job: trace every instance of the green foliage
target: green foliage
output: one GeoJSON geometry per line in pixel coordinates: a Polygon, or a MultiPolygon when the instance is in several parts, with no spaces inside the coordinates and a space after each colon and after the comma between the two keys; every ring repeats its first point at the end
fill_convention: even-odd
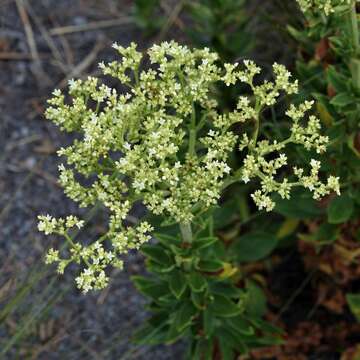
{"type": "Polygon", "coordinates": [[[133,14],[132,14],[136,24],[144,31],[148,34],[152,34],[158,30],[163,25],[164,21],[163,17],[159,13],[160,4],[160,0],[135,0],[133,6],[133,14]]]}
{"type": "Polygon", "coordinates": [[[243,262],[248,262],[257,261],[262,259],[266,257],[274,250],[277,245],[278,241],[277,237],[270,233],[260,232],[256,232],[252,233],[248,233],[242,236],[235,241],[231,247],[230,251],[238,261],[243,262]]]}
{"type": "Polygon", "coordinates": [[[340,224],[349,221],[353,213],[354,209],[354,201],[346,193],[340,196],[333,199],[327,209],[328,221],[331,224],[340,224]]]}
{"type": "Polygon", "coordinates": [[[349,293],[346,295],[346,299],[351,311],[358,321],[360,322],[360,294],[353,294],[349,293]]]}
{"type": "Polygon", "coordinates": [[[321,216],[325,212],[320,207],[318,203],[307,193],[301,190],[295,191],[292,198],[288,200],[278,199],[275,211],[282,215],[286,217],[301,219],[309,219],[321,216]]]}
{"type": "MultiPolygon", "coordinates": [[[[239,286],[239,278],[235,276],[224,276],[228,258],[225,251],[225,244],[211,232],[211,220],[205,225],[199,228],[194,228],[194,233],[210,233],[209,237],[194,237],[192,242],[186,245],[179,239],[165,236],[157,245],[145,246],[143,252],[147,259],[146,263],[149,275],[145,277],[136,276],[132,278],[139,291],[149,298],[150,302],[149,307],[153,314],[145,326],[136,333],[134,340],[140,344],[149,344],[172,343],[181,338],[185,338],[190,342],[189,359],[211,359],[215,344],[219,343],[223,358],[233,359],[234,354],[246,354],[251,349],[263,346],[280,343],[282,338],[280,330],[261,320],[266,311],[266,299],[260,286],[250,279],[245,280],[246,286],[239,286]],[[168,258],[174,265],[173,269],[169,271],[168,258]],[[160,253],[167,254],[164,259],[160,253]],[[157,251],[149,251],[150,247],[157,251]]],[[[163,228],[166,234],[167,227],[163,228]]]]}
{"type": "MultiPolygon", "coordinates": [[[[207,47],[218,53],[223,61],[233,62],[241,56],[247,55],[254,45],[254,36],[248,29],[249,18],[247,15],[246,4],[246,0],[182,0],[181,14],[186,20],[185,34],[189,37],[193,45],[199,47],[207,47]]],[[[132,15],[138,27],[145,31],[145,35],[154,34],[166,25],[166,19],[161,8],[159,0],[135,0],[134,2],[132,15]]]]}
{"type": "MultiPolygon", "coordinates": [[[[313,215],[323,222],[329,222],[321,225],[315,233],[304,236],[309,240],[322,244],[327,244],[336,240],[338,233],[336,226],[351,221],[352,217],[359,211],[359,206],[354,199],[353,195],[358,187],[360,179],[360,158],[358,137],[359,133],[360,69],[358,65],[359,47],[359,37],[358,18],[355,7],[356,1],[306,1],[299,1],[305,12],[305,21],[302,29],[289,28],[289,32],[298,42],[300,50],[297,65],[297,73],[301,80],[303,96],[313,96],[317,101],[316,107],[320,118],[327,128],[327,134],[330,139],[329,157],[323,167],[342,179],[342,196],[330,199],[320,208],[315,208],[309,204],[304,206],[305,211],[294,214],[294,209],[299,207],[299,203],[293,203],[294,199],[284,205],[285,209],[281,211],[283,215],[291,214],[303,219],[312,218],[310,209],[314,209],[313,215]]],[[[276,207],[281,210],[281,201],[276,207]]]]}
{"type": "Polygon", "coordinates": [[[186,31],[196,46],[206,46],[217,52],[224,61],[233,61],[242,56],[247,55],[254,44],[254,38],[247,28],[249,19],[246,13],[245,4],[245,0],[198,0],[186,2],[185,9],[191,17],[192,23],[186,31]]]}

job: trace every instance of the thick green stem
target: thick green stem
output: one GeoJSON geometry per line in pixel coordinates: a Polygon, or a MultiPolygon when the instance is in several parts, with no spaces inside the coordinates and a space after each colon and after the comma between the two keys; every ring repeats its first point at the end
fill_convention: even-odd
{"type": "Polygon", "coordinates": [[[212,216],[209,219],[209,236],[211,236],[211,238],[214,234],[214,220],[212,216]]]}
{"type": "Polygon", "coordinates": [[[354,53],[351,59],[351,63],[350,63],[352,75],[353,82],[356,88],[360,90],[360,62],[359,58],[360,48],[360,38],[359,31],[357,14],[356,7],[356,0],[353,0],[351,4],[350,13],[350,17],[351,31],[354,53]]]}
{"type": "Polygon", "coordinates": [[[192,243],[193,238],[191,224],[188,222],[184,223],[181,223],[179,224],[181,233],[182,234],[182,238],[185,243],[192,243]]]}
{"type": "Polygon", "coordinates": [[[191,156],[195,156],[195,152],[196,138],[196,130],[194,129],[190,129],[189,132],[189,149],[188,151],[191,156]]]}
{"type": "Polygon", "coordinates": [[[356,2],[357,1],[353,0],[351,5],[351,9],[350,13],[351,21],[352,39],[355,53],[356,57],[359,54],[360,40],[359,32],[357,15],[356,6],[356,2]]]}

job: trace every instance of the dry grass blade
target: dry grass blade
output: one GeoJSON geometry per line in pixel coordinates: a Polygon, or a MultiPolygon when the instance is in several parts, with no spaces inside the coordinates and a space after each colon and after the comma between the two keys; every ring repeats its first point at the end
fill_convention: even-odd
{"type": "Polygon", "coordinates": [[[78,336],[74,336],[73,339],[87,354],[88,355],[87,358],[91,358],[95,360],[99,360],[104,359],[93,349],[79,337],[78,336]]]}
{"type": "Polygon", "coordinates": [[[10,143],[6,145],[5,150],[7,152],[9,152],[13,150],[18,147],[22,146],[41,140],[41,136],[38,134],[34,134],[27,137],[25,137],[17,141],[13,142],[10,143]]]}
{"type": "Polygon", "coordinates": [[[0,52],[0,60],[21,60],[19,61],[28,60],[33,60],[33,58],[32,54],[28,53],[12,52],[0,52]]]}
{"type": "Polygon", "coordinates": [[[25,6],[24,0],[15,0],[19,14],[20,17],[23,24],[30,51],[33,59],[34,60],[38,62],[40,61],[39,56],[39,55],[34,37],[34,35],[25,6]]]}
{"type": "Polygon", "coordinates": [[[33,167],[31,171],[35,174],[41,177],[53,185],[57,187],[61,187],[60,183],[59,183],[57,178],[49,173],[43,170],[42,168],[38,167],[33,167]]]}
{"type": "Polygon", "coordinates": [[[68,66],[73,67],[75,62],[74,58],[74,54],[72,49],[70,45],[70,43],[66,37],[67,36],[59,35],[58,38],[61,44],[64,51],[64,55],[66,59],[68,66]]]}
{"type": "Polygon", "coordinates": [[[9,296],[8,295],[16,285],[16,283],[15,279],[11,278],[13,279],[9,279],[5,284],[0,287],[0,301],[2,301],[5,297],[9,296]]]}
{"type": "Polygon", "coordinates": [[[103,47],[105,44],[99,41],[95,44],[95,45],[92,50],[80,63],[75,66],[72,70],[56,87],[59,88],[64,88],[69,80],[75,77],[80,77],[83,72],[89,67],[91,66],[96,59],[99,52],[103,47]]]}
{"type": "Polygon", "coordinates": [[[41,294],[40,298],[35,302],[40,305],[39,309],[32,307],[28,314],[19,325],[17,329],[15,334],[7,341],[1,350],[0,356],[5,356],[11,348],[23,338],[32,326],[36,325],[37,321],[39,321],[43,316],[63,295],[65,291],[55,291],[55,294],[51,293],[54,284],[54,280],[52,280],[47,287],[45,292],[41,294]],[[47,299],[45,298],[50,297],[47,299]]]}
{"type": "Polygon", "coordinates": [[[42,68],[39,53],[37,48],[33,30],[30,22],[28,14],[26,10],[25,0],[15,0],[17,7],[19,15],[23,24],[25,33],[27,40],[30,52],[35,66],[33,70],[36,77],[37,77],[38,83],[42,86],[46,85],[50,83],[50,79],[49,78],[42,68]]]}
{"type": "Polygon", "coordinates": [[[74,25],[54,28],[49,31],[52,36],[57,36],[61,35],[70,34],[78,32],[82,32],[91,31],[112,27],[131,24],[134,21],[129,17],[120,17],[122,18],[115,19],[105,20],[94,22],[90,22],[86,24],[82,25],[74,25]]]}
{"type": "MultiPolygon", "coordinates": [[[[168,15],[172,13],[172,7],[169,3],[165,1],[161,1],[160,4],[161,7],[168,15]]],[[[184,30],[186,26],[185,25],[183,21],[177,15],[174,20],[174,24],[175,24],[180,28],[178,29],[184,30]]],[[[182,6],[185,4],[181,4],[182,6]]]]}
{"type": "Polygon", "coordinates": [[[50,35],[47,30],[42,24],[40,20],[29,4],[27,4],[27,10],[29,13],[31,17],[40,31],[44,39],[48,45],[53,55],[56,59],[58,65],[65,75],[69,70],[64,64],[64,60],[60,52],[56,46],[50,35]]]}
{"type": "Polygon", "coordinates": [[[155,43],[160,42],[162,41],[174,23],[176,23],[179,15],[182,10],[184,5],[185,5],[185,0],[180,0],[176,5],[171,12],[168,17],[168,19],[161,30],[159,34],[156,38],[155,43]]]}

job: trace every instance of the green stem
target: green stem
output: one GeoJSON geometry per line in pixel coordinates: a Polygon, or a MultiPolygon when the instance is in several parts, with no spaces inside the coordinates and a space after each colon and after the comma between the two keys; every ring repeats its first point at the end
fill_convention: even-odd
{"type": "Polygon", "coordinates": [[[190,129],[189,132],[189,149],[188,151],[189,153],[192,157],[195,156],[195,152],[196,138],[196,130],[194,129],[190,129]]]}
{"type": "Polygon", "coordinates": [[[189,148],[188,150],[189,154],[191,157],[195,156],[196,134],[197,136],[196,121],[196,113],[194,103],[192,107],[191,123],[189,129],[189,148]]]}
{"type": "Polygon", "coordinates": [[[351,1],[350,15],[350,19],[351,29],[352,40],[354,51],[353,57],[351,58],[351,62],[350,64],[353,82],[354,86],[358,89],[360,89],[360,62],[358,58],[360,50],[360,38],[359,31],[357,14],[356,7],[356,0],[351,1]]]}
{"type": "Polygon", "coordinates": [[[75,245],[71,238],[66,231],[63,235],[64,236],[66,240],[69,244],[71,247],[75,247],[75,245]]]}
{"type": "Polygon", "coordinates": [[[138,86],[139,84],[139,66],[138,66],[134,69],[134,73],[135,85],[138,86]]]}
{"type": "Polygon", "coordinates": [[[253,148],[255,148],[259,132],[260,125],[259,116],[255,119],[255,128],[253,136],[252,144],[253,148]]]}
{"type": "MultiPolygon", "coordinates": [[[[61,235],[63,235],[70,246],[70,247],[74,248],[75,246],[75,244],[72,239],[70,235],[66,232],[61,235]]],[[[88,267],[92,266],[91,265],[86,259],[83,259],[83,260],[88,267]]]]}
{"type": "Polygon", "coordinates": [[[187,243],[192,243],[193,238],[192,234],[192,230],[191,225],[189,222],[184,222],[186,223],[181,223],[179,224],[182,237],[184,242],[187,243]]]}
{"type": "Polygon", "coordinates": [[[214,220],[212,216],[209,219],[209,236],[211,236],[211,238],[214,234],[214,220]]]}
{"type": "Polygon", "coordinates": [[[356,6],[356,0],[353,0],[351,4],[351,9],[350,13],[351,21],[352,39],[355,52],[356,57],[359,54],[360,40],[358,24],[356,6]]]}
{"type": "Polygon", "coordinates": [[[252,139],[251,148],[252,149],[254,149],[256,145],[259,133],[260,127],[260,119],[261,107],[258,102],[257,102],[255,106],[256,113],[256,117],[254,119],[255,123],[255,127],[252,139]]]}
{"type": "Polygon", "coordinates": [[[204,113],[201,117],[199,122],[197,126],[196,125],[196,130],[197,132],[201,130],[206,123],[207,118],[205,117],[207,117],[207,113],[204,113]]]}
{"type": "Polygon", "coordinates": [[[230,177],[226,179],[223,183],[223,184],[221,188],[221,190],[225,190],[226,188],[239,181],[240,179],[240,177],[235,175],[235,176],[230,177]]]}
{"type": "Polygon", "coordinates": [[[237,170],[236,171],[233,176],[231,176],[225,179],[221,188],[222,191],[226,189],[228,187],[235,183],[239,182],[241,179],[242,172],[243,168],[242,167],[237,170]]]}

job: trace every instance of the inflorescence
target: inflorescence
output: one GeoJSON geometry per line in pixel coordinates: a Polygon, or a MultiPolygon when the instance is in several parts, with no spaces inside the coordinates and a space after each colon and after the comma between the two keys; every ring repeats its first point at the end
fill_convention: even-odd
{"type": "Polygon", "coordinates": [[[137,249],[151,238],[152,226],[145,220],[133,226],[128,226],[126,220],[135,203],[142,202],[152,214],[163,215],[180,223],[190,223],[195,215],[195,209],[206,209],[217,204],[223,189],[234,182],[256,180],[260,181],[260,188],[251,195],[259,209],[272,210],[275,205],[272,195],[277,192],[283,199],[289,199],[292,187],[301,186],[309,189],[317,199],[334,191],[339,193],[338,178],[330,176],[325,184],[319,179],[320,162],[313,159],[308,170],[295,167],[289,178],[284,177],[284,170],[288,163],[287,155],[283,151],[289,143],[297,144],[321,154],[326,150],[327,137],[320,135],[320,121],[313,115],[303,122],[313,102],[306,102],[299,106],[291,105],[286,114],[291,120],[290,136],[282,141],[259,140],[260,117],[264,108],[275,105],[280,95],[297,93],[298,85],[283,65],[273,64],[274,80],[258,84],[256,79],[261,70],[253,61],[220,65],[218,56],[207,49],[191,49],[173,42],[166,42],[151,47],[146,54],[152,66],[144,70],[141,65],[145,55],[137,51],[134,43],[128,49],[115,44],[114,48],[121,54],[121,60],[99,65],[103,73],[119,80],[129,91],[122,95],[90,76],[87,80],[70,80],[69,87],[70,102],[58,89],[54,91],[45,115],[63,130],[83,134],[82,140],[75,140],[71,146],[59,150],[59,155],[67,157],[67,166],[60,164],[60,182],[69,197],[84,207],[100,202],[110,211],[108,232],[88,246],[73,242],[68,232],[75,226],[80,227],[84,224],[73,215],[62,220],[40,215],[39,230],[64,236],[70,245],[70,257],[62,258],[58,250],[51,249],[46,258],[47,263],[58,263],[58,272],[63,273],[66,266],[73,261],[85,267],[76,279],[77,286],[84,292],[105,287],[109,281],[105,271],[109,264],[122,269],[123,263],[120,257],[131,249],[137,249]],[[221,82],[228,86],[241,82],[247,84],[252,94],[240,96],[235,111],[220,112],[214,94],[214,85],[221,82]],[[238,169],[231,169],[228,164],[229,155],[237,149],[245,153],[244,164],[238,169]],[[254,125],[253,133],[235,133],[233,124],[247,123],[254,125]],[[84,186],[79,177],[90,179],[96,178],[90,186],[84,186]]]}
{"type": "Polygon", "coordinates": [[[303,12],[306,12],[310,10],[316,10],[318,9],[328,15],[335,12],[338,7],[342,5],[350,5],[353,0],[297,0],[298,3],[300,7],[303,12]]]}

